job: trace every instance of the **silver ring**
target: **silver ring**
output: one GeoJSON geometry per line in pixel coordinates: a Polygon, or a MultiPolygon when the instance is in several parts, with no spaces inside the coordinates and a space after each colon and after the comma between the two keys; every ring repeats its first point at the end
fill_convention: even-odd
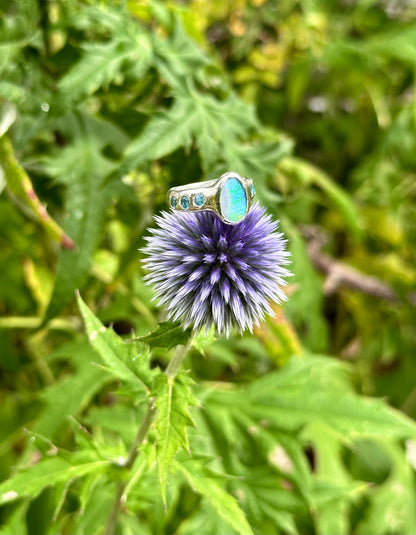
{"type": "Polygon", "coordinates": [[[217,179],[202,182],[194,183],[169,189],[167,196],[167,204],[171,209],[185,212],[214,211],[222,221],[228,224],[236,224],[240,222],[244,219],[248,212],[255,195],[255,190],[252,179],[242,177],[236,173],[232,172],[227,172],[217,179]]]}

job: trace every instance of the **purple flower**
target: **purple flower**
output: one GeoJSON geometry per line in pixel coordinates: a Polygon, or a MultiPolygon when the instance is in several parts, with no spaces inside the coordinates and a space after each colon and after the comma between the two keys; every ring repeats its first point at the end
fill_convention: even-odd
{"type": "Polygon", "coordinates": [[[212,212],[206,211],[190,213],[173,211],[154,217],[158,227],[150,230],[152,236],[146,238],[148,242],[143,251],[147,256],[144,265],[149,272],[144,279],[155,287],[155,296],[167,310],[170,319],[181,321],[184,328],[192,325],[194,330],[209,329],[213,323],[219,333],[225,332],[228,336],[232,328],[236,327],[241,332],[247,328],[251,331],[267,314],[274,315],[268,301],[280,302],[286,299],[281,287],[286,285],[284,279],[291,274],[284,266],[289,263],[286,242],[280,233],[276,232],[277,225],[258,203],[254,203],[245,219],[236,225],[225,224],[212,212]]]}

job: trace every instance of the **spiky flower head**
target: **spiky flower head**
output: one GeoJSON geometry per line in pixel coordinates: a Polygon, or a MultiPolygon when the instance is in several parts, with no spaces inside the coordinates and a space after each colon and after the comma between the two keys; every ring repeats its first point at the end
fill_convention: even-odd
{"type": "Polygon", "coordinates": [[[244,220],[234,226],[223,222],[212,212],[206,211],[190,213],[175,211],[154,217],[158,227],[150,229],[151,234],[143,251],[147,256],[143,266],[149,271],[144,280],[155,287],[155,296],[166,309],[170,319],[181,321],[184,328],[192,325],[195,330],[208,329],[214,324],[218,333],[226,332],[227,337],[234,326],[241,332],[247,328],[251,331],[267,314],[274,315],[268,301],[280,302],[286,299],[281,287],[286,285],[284,278],[291,274],[285,267],[289,263],[286,242],[277,230],[277,223],[255,202],[244,220]]]}

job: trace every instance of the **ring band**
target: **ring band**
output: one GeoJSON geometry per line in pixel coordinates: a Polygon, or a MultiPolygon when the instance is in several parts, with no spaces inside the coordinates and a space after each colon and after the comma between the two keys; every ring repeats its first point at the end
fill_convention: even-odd
{"type": "Polygon", "coordinates": [[[168,205],[172,210],[176,210],[184,212],[211,211],[215,212],[222,221],[228,224],[236,224],[243,220],[247,214],[255,194],[255,190],[252,179],[242,177],[233,172],[227,172],[217,179],[202,182],[194,183],[169,189],[167,196],[167,201],[168,205]]]}

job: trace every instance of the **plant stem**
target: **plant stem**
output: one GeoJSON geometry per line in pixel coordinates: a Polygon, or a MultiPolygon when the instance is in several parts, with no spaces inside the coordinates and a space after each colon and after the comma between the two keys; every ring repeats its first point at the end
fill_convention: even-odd
{"type": "Polygon", "coordinates": [[[25,206],[29,206],[36,216],[37,219],[53,239],[57,240],[65,249],[75,249],[75,244],[70,237],[66,235],[62,228],[52,219],[36,194],[29,176],[17,159],[15,155],[13,146],[7,135],[0,136],[0,165],[3,169],[6,179],[7,189],[14,197],[23,202],[25,206]]]}
{"type": "Polygon", "coordinates": [[[165,371],[165,373],[169,378],[173,379],[176,375],[182,363],[192,344],[193,340],[193,336],[191,335],[186,345],[184,347],[183,345],[177,346],[169,363],[165,371]]]}
{"type": "MultiPolygon", "coordinates": [[[[5,316],[0,318],[0,329],[38,329],[42,324],[42,318],[35,316],[5,316]]],[[[48,329],[68,331],[77,331],[81,326],[79,319],[80,318],[75,317],[71,318],[53,318],[48,324],[48,329]]]]}
{"type": "MultiPolygon", "coordinates": [[[[139,447],[146,438],[157,411],[156,410],[153,399],[151,399],[145,416],[134,440],[130,448],[128,456],[124,465],[125,469],[130,470],[138,456],[139,452],[139,447]]],[[[115,535],[115,531],[119,514],[124,502],[123,495],[128,483],[128,477],[118,483],[113,504],[108,520],[106,528],[103,535],[115,535]]],[[[192,335],[186,345],[177,346],[169,363],[164,373],[171,379],[174,379],[184,359],[192,344],[192,335]]]]}

